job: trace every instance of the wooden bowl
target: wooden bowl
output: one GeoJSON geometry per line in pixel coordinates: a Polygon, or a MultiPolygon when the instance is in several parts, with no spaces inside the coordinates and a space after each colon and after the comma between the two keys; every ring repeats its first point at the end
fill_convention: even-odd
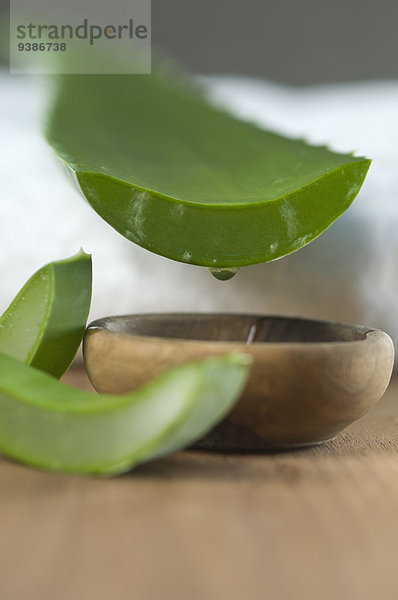
{"type": "Polygon", "coordinates": [[[238,351],[250,354],[254,359],[248,383],[240,399],[230,415],[199,444],[204,449],[255,451],[317,444],[329,440],[348,425],[363,415],[381,398],[387,387],[392,373],[394,354],[392,341],[386,333],[376,329],[295,318],[247,315],[217,314],[145,314],[106,318],[93,322],[86,330],[83,349],[86,368],[94,387],[100,392],[123,393],[138,387],[172,366],[195,359],[238,351]]]}

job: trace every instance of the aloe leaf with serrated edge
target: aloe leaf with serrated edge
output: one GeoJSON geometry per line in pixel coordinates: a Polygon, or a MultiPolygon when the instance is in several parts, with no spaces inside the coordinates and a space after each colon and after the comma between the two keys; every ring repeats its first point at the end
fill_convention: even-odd
{"type": "Polygon", "coordinates": [[[59,377],[65,372],[73,360],[81,341],[86,324],[91,302],[92,276],[91,256],[82,251],[70,258],[49,263],[37,271],[22,288],[0,319],[0,351],[50,374],[59,377]]]}
{"type": "Polygon", "coordinates": [[[175,260],[213,268],[237,267],[276,259],[297,250],[318,236],[348,208],[360,189],[370,164],[370,160],[348,154],[341,154],[267,131],[237,119],[210,106],[195,86],[160,67],[150,75],[67,75],[58,77],[46,131],[47,138],[58,155],[75,174],[77,183],[92,206],[107,222],[128,239],[147,249],[175,260]]]}
{"type": "Polygon", "coordinates": [[[0,451],[13,458],[32,465],[65,472],[111,475],[128,470],[135,465],[191,444],[205,434],[229,412],[238,398],[247,376],[250,360],[246,355],[236,354],[189,363],[166,372],[138,390],[124,395],[97,395],[86,391],[74,389],[51,377],[0,352],[0,451]]]}

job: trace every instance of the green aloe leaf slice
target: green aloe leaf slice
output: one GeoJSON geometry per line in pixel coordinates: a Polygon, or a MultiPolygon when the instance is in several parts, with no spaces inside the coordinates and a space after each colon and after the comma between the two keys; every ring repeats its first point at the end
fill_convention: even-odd
{"type": "Polygon", "coordinates": [[[89,311],[91,299],[91,283],[92,273],[91,256],[81,251],[76,256],[48,264],[35,273],[24,286],[0,319],[0,351],[59,378],[67,369],[75,356],[83,335],[89,311]]]}
{"type": "Polygon", "coordinates": [[[57,79],[55,96],[48,120],[47,138],[58,155],[73,172],[82,191],[92,206],[107,222],[128,239],[154,252],[179,261],[205,266],[217,270],[273,260],[297,250],[318,236],[348,208],[361,187],[370,164],[368,159],[335,152],[260,129],[250,123],[242,122],[207,104],[200,91],[186,81],[159,67],[152,75],[61,76],[57,79]]]}
{"type": "Polygon", "coordinates": [[[137,464],[182,447],[199,439],[226,415],[235,403],[246,380],[250,359],[244,355],[237,354],[186,364],[167,372],[140,389],[125,395],[98,395],[69,387],[42,372],[0,352],[0,450],[9,456],[26,463],[57,471],[111,475],[125,471],[137,464]]]}

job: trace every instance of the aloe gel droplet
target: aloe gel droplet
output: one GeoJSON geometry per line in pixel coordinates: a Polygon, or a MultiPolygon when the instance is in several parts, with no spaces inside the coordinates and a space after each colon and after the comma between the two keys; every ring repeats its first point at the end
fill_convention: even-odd
{"type": "Polygon", "coordinates": [[[208,268],[209,272],[217,279],[221,281],[226,281],[234,277],[239,270],[239,268],[208,268]]]}

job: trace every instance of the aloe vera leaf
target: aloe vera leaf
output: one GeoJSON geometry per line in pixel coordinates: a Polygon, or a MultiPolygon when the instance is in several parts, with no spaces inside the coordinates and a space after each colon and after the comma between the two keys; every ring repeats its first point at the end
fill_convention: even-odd
{"type": "Polygon", "coordinates": [[[91,299],[91,285],[92,271],[91,256],[82,251],[70,258],[50,263],[36,272],[23,287],[0,319],[0,351],[50,374],[59,377],[65,372],[72,362],[81,341],[87,320],[91,299]]]}
{"type": "Polygon", "coordinates": [[[276,259],[297,250],[318,236],[348,208],[360,189],[370,164],[370,160],[310,145],[301,140],[290,139],[239,120],[207,104],[199,90],[171,74],[158,69],[151,75],[60,76],[57,80],[54,99],[49,114],[46,132],[47,138],[57,154],[74,173],[76,181],[92,206],[107,222],[128,239],[151,251],[178,261],[215,268],[233,268],[276,259]]]}
{"type": "Polygon", "coordinates": [[[7,455],[22,462],[56,471],[110,475],[119,473],[168,451],[175,450],[195,441],[201,437],[227,414],[237,399],[246,380],[250,360],[246,355],[236,354],[189,363],[166,372],[139,390],[123,395],[100,395],[72,388],[38,370],[0,352],[0,450],[7,455]]]}

